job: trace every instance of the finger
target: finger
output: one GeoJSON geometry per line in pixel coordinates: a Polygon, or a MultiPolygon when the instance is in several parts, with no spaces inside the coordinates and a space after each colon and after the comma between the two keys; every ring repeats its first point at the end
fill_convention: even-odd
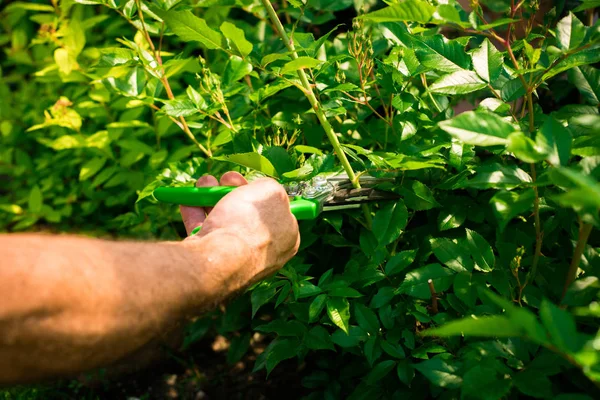
{"type": "MultiPolygon", "coordinates": [[[[196,227],[201,226],[205,219],[208,211],[207,208],[201,207],[180,206],[180,210],[187,234],[189,235],[196,227]]],[[[196,183],[196,187],[203,187],[218,186],[218,181],[214,177],[209,175],[205,175],[200,178],[196,183]]]]}
{"type": "MultiPolygon", "coordinates": [[[[217,186],[219,185],[218,180],[214,177],[210,175],[206,175],[202,177],[196,182],[196,187],[204,187],[217,186]],[[202,179],[205,178],[207,179],[202,179]]],[[[212,211],[213,207],[204,207],[206,217],[212,211]]]]}
{"type": "Polygon", "coordinates": [[[231,171],[224,173],[220,180],[220,184],[223,186],[240,186],[248,184],[248,181],[239,173],[234,171],[231,171]]]}

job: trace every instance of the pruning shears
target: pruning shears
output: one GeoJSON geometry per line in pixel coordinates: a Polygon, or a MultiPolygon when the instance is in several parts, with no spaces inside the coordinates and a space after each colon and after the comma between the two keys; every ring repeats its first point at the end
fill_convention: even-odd
{"type": "MultiPolygon", "coordinates": [[[[356,189],[346,174],[343,173],[327,177],[318,175],[309,181],[297,182],[291,182],[283,184],[290,199],[290,212],[299,220],[309,220],[316,219],[321,212],[336,210],[358,208],[362,203],[398,199],[399,195],[390,191],[376,189],[379,185],[393,183],[394,178],[379,178],[368,175],[361,175],[359,179],[361,188],[356,189]]],[[[158,201],[188,206],[207,207],[215,206],[224,196],[238,187],[232,186],[215,186],[213,187],[160,187],[154,190],[153,194],[158,201]]]]}

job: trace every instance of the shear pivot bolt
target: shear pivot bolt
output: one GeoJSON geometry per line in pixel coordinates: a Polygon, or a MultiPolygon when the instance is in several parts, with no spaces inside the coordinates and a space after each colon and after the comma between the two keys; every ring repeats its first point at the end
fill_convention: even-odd
{"type": "Polygon", "coordinates": [[[318,176],[314,178],[313,181],[314,186],[319,188],[324,187],[327,185],[327,181],[324,177],[318,176]]]}
{"type": "Polygon", "coordinates": [[[304,192],[305,197],[310,198],[316,196],[318,192],[317,188],[313,187],[314,186],[310,186],[306,188],[304,192]]]}

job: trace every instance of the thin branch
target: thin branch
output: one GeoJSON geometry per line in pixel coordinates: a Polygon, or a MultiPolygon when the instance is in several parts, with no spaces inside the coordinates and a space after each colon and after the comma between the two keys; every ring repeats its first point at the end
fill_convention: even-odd
{"type": "MultiPolygon", "coordinates": [[[[146,28],[140,0],[135,0],[142,29],[142,32],[149,46],[152,51],[157,62],[161,68],[160,76],[161,76],[160,80],[164,87],[168,97],[171,101],[175,98],[167,78],[166,78],[161,56],[157,52],[152,40],[146,28]]],[[[177,124],[197,147],[208,157],[212,157],[212,152],[199,143],[190,129],[184,116],[180,116],[179,119],[180,123],[177,124]]]]}
{"type": "Polygon", "coordinates": [[[564,285],[563,291],[562,295],[561,300],[565,297],[567,291],[570,285],[575,281],[579,267],[581,259],[587,243],[589,237],[593,227],[590,223],[585,223],[580,219],[579,223],[580,223],[579,229],[578,240],[575,247],[573,255],[564,285]]]}
{"type": "MultiPolygon", "coordinates": [[[[326,117],[319,102],[317,101],[304,69],[299,69],[298,74],[304,90],[303,91],[316,114],[341,163],[349,178],[352,182],[355,188],[360,188],[360,185],[352,168],[345,154],[342,149],[338,139],[332,127],[326,117]]],[[[275,26],[278,34],[291,54],[292,59],[297,59],[298,57],[293,41],[290,40],[270,1],[268,0],[261,0],[271,20],[275,26]]]]}
{"type": "Polygon", "coordinates": [[[438,305],[437,296],[433,281],[434,280],[430,279],[428,281],[428,285],[431,295],[432,306],[432,310],[433,314],[437,314],[439,310],[438,309],[438,305]]]}

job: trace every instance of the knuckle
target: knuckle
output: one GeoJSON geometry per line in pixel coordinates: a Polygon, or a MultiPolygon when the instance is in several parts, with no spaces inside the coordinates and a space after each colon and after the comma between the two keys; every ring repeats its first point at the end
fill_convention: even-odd
{"type": "Polygon", "coordinates": [[[266,191],[270,194],[278,199],[282,199],[287,198],[287,193],[284,188],[283,185],[279,184],[276,180],[269,178],[262,178],[261,183],[266,191]]]}

